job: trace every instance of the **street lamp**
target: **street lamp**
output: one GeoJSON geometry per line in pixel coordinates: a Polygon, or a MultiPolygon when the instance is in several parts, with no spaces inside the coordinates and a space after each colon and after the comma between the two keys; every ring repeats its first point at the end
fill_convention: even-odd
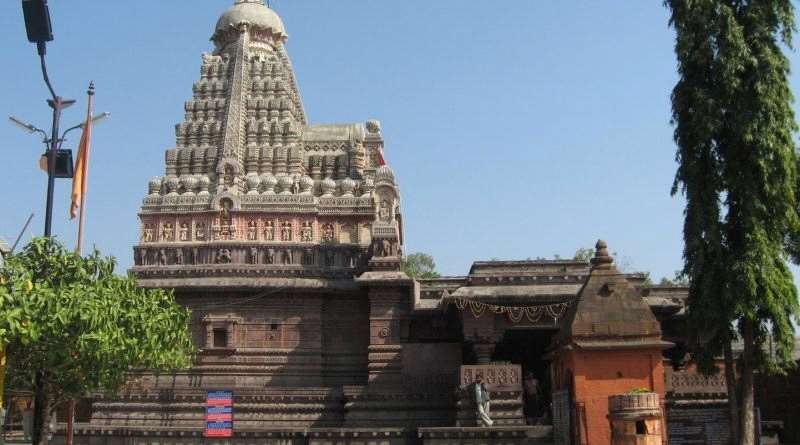
{"type": "MultiPolygon", "coordinates": [[[[43,77],[52,98],[46,101],[53,110],[52,126],[46,154],[48,159],[48,180],[45,225],[45,237],[51,237],[53,196],[56,174],[55,170],[57,158],[59,126],[61,114],[63,110],[75,103],[75,100],[65,99],[57,95],[51,83],[48,75],[45,57],[46,53],[46,43],[53,40],[52,28],[47,0],[22,0],[22,6],[28,40],[32,43],[36,43],[43,77]]],[[[28,131],[36,127],[28,126],[28,131]]]]}
{"type": "MultiPolygon", "coordinates": [[[[59,146],[59,150],[66,139],[66,135],[70,132],[77,129],[83,129],[87,123],[83,122],[66,130],[62,135],[60,139],[59,146]]],[[[103,112],[92,117],[91,121],[93,125],[103,121],[112,114],[109,112],[103,112]]]]}
{"type": "MultiPolygon", "coordinates": [[[[72,156],[72,150],[62,148],[64,142],[67,134],[74,130],[84,128],[85,121],[66,130],[56,142],[58,147],[55,151],[55,169],[53,173],[55,178],[72,178],[74,172],[72,156]]],[[[45,131],[31,124],[13,116],[9,116],[9,121],[21,129],[30,134],[37,133],[41,134],[43,138],[43,142],[46,146],[46,151],[42,156],[40,160],[40,166],[44,171],[49,173],[49,155],[51,144],[50,138],[45,131]]],[[[112,113],[106,112],[93,116],[92,121],[94,125],[109,117],[112,113]]]]}
{"type": "MultiPolygon", "coordinates": [[[[45,58],[46,52],[46,43],[53,40],[52,28],[47,0],[21,0],[28,41],[36,44],[41,66],[42,75],[52,98],[47,101],[48,105],[53,111],[52,126],[49,140],[45,138],[48,148],[46,152],[48,177],[45,224],[44,237],[51,237],[53,197],[54,193],[57,153],[59,143],[58,139],[60,118],[62,111],[74,103],[74,100],[64,99],[57,95],[50,81],[47,70],[45,58]]],[[[37,445],[40,441],[43,429],[46,400],[43,388],[44,373],[41,369],[36,371],[34,386],[34,402],[33,433],[32,442],[37,445]]],[[[36,132],[36,127],[21,123],[30,132],[36,132]]],[[[16,124],[17,120],[11,120],[16,124]]]]}

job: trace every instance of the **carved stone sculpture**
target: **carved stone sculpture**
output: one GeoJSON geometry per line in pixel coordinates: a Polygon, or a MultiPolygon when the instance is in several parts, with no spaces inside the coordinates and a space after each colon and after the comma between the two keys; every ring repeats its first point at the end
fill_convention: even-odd
{"type": "Polygon", "coordinates": [[[303,223],[301,230],[301,242],[313,242],[313,231],[312,222],[307,221],[303,223]]]}
{"type": "Polygon", "coordinates": [[[224,248],[218,250],[217,254],[215,259],[217,264],[227,264],[232,262],[231,253],[232,252],[228,249],[224,248]]]}
{"type": "Polygon", "coordinates": [[[267,241],[274,241],[275,239],[275,233],[274,222],[272,221],[266,221],[265,223],[264,234],[264,239],[267,241]]]}
{"type": "Polygon", "coordinates": [[[164,223],[162,227],[162,231],[161,236],[162,241],[173,241],[174,239],[174,228],[172,224],[173,223],[164,223]]]}
{"type": "Polygon", "coordinates": [[[184,255],[183,250],[184,249],[180,248],[176,250],[175,255],[175,264],[178,265],[183,265],[184,263],[184,255]]]}
{"type": "Polygon", "coordinates": [[[379,219],[382,221],[387,222],[391,221],[391,205],[388,200],[382,200],[380,204],[379,213],[379,219]]]}
{"type": "Polygon", "coordinates": [[[232,190],[234,186],[235,180],[235,175],[233,166],[227,164],[224,168],[222,180],[224,190],[232,190]]]}
{"type": "Polygon", "coordinates": [[[152,224],[145,224],[143,230],[142,237],[142,241],[146,243],[149,243],[154,241],[154,230],[152,224]]]}
{"type": "Polygon", "coordinates": [[[281,263],[284,265],[289,265],[293,263],[292,258],[292,254],[291,250],[287,249],[283,249],[281,253],[281,263]]]}
{"type": "Polygon", "coordinates": [[[323,225],[322,230],[322,240],[325,242],[332,242],[334,239],[334,228],[332,224],[328,223],[327,223],[323,225]]]}
{"type": "Polygon", "coordinates": [[[291,241],[292,239],[292,223],[287,221],[282,224],[281,233],[281,240],[284,241],[291,241]]]}
{"type": "Polygon", "coordinates": [[[255,265],[259,264],[259,255],[258,248],[256,247],[251,247],[249,250],[249,254],[248,263],[251,264],[255,265]]]}
{"type": "Polygon", "coordinates": [[[180,226],[179,233],[179,237],[180,241],[189,241],[189,224],[186,222],[182,222],[180,226]]]}
{"type": "Polygon", "coordinates": [[[257,224],[255,221],[251,221],[249,222],[248,223],[248,240],[252,241],[257,240],[257,224]]]}
{"type": "Polygon", "coordinates": [[[195,235],[195,239],[199,241],[202,241],[206,239],[206,227],[205,223],[199,222],[196,224],[195,235]]]}
{"type": "Polygon", "coordinates": [[[266,264],[270,265],[275,264],[275,253],[273,249],[268,249],[266,255],[266,264]]]}
{"type": "Polygon", "coordinates": [[[162,266],[166,266],[167,264],[167,255],[165,249],[161,248],[163,249],[159,249],[157,256],[157,261],[158,265],[162,266]]]}

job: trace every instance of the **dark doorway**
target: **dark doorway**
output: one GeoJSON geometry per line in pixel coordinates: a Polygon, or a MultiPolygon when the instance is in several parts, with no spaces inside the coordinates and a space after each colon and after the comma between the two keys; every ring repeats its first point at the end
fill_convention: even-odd
{"type": "Polygon", "coordinates": [[[503,339],[496,346],[492,359],[496,361],[504,361],[522,365],[523,380],[531,372],[538,382],[537,396],[532,396],[523,391],[525,395],[525,415],[530,423],[550,423],[551,385],[549,367],[549,362],[543,358],[548,350],[553,336],[557,331],[553,329],[510,329],[505,332],[503,339]]]}

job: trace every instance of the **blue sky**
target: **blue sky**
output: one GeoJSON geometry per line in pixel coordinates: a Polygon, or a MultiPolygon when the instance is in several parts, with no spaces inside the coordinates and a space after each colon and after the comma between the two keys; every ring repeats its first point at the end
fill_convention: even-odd
{"type": "MultiPolygon", "coordinates": [[[[630,270],[649,271],[656,280],[681,268],[683,200],[669,195],[675,168],[669,97],[676,78],[672,30],[660,1],[557,2],[512,0],[500,2],[453,1],[272,0],[290,35],[287,47],[294,65],[306,110],[313,123],[382,120],[388,160],[400,181],[408,252],[423,251],[433,254],[443,274],[466,274],[473,260],[567,256],[604,238],[630,270]]],[[[209,39],[216,19],[233,0],[50,1],[56,40],[49,45],[50,74],[60,95],[80,100],[64,114],[64,125],[79,123],[85,112],[85,92],[89,79],[97,83],[96,111],[111,111],[113,117],[96,127],[91,164],[87,240],[129,268],[138,232],[137,211],[150,177],[163,174],[163,152],[174,145],[174,125],[183,119],[182,103],[190,98],[192,83],[198,79],[202,52],[211,50],[209,39]]],[[[45,128],[51,122],[34,46],[27,42],[19,1],[0,2],[0,54],[5,62],[0,78],[3,89],[0,117],[15,115],[45,128]]],[[[4,122],[0,127],[4,165],[0,179],[3,199],[0,234],[11,242],[31,211],[37,214],[25,238],[43,231],[45,177],[35,164],[44,147],[35,138],[4,122]]],[[[58,181],[53,233],[73,245],[78,223],[68,221],[69,181],[58,181]]],[[[798,55],[791,52],[792,66],[797,67],[798,55]]],[[[78,133],[66,145],[75,149],[78,133]]],[[[798,78],[793,76],[793,91],[798,92],[798,78]]]]}

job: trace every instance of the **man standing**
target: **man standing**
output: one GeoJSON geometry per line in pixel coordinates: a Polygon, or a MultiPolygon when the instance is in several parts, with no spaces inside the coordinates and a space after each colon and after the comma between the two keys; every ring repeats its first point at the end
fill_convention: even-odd
{"type": "Polygon", "coordinates": [[[494,424],[490,416],[490,394],[483,381],[482,374],[477,374],[474,386],[474,394],[478,417],[484,426],[490,427],[494,424]]]}
{"type": "Polygon", "coordinates": [[[537,380],[532,372],[527,372],[523,381],[523,385],[525,392],[525,407],[529,425],[535,424],[538,420],[540,416],[540,408],[539,410],[540,402],[539,394],[540,388],[539,381],[537,380]]]}

